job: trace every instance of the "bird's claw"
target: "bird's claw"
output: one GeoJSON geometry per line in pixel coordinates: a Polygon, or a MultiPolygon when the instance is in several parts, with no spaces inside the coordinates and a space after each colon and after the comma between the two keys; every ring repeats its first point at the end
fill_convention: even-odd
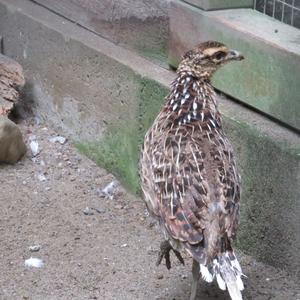
{"type": "Polygon", "coordinates": [[[171,268],[170,253],[171,249],[173,251],[180,263],[184,265],[184,261],[179,251],[173,249],[169,242],[169,241],[165,240],[167,241],[163,241],[160,246],[160,250],[158,255],[158,259],[156,263],[157,266],[161,264],[163,258],[165,258],[165,263],[168,270],[171,268]]]}

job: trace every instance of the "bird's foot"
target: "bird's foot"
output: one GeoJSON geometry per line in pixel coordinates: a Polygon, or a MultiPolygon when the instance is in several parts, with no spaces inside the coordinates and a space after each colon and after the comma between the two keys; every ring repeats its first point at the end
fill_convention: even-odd
{"type": "Polygon", "coordinates": [[[170,245],[169,241],[165,240],[166,241],[161,242],[160,246],[160,250],[158,255],[158,259],[156,263],[157,266],[161,264],[163,258],[165,258],[165,262],[167,269],[169,269],[171,268],[170,255],[170,251],[172,250],[176,256],[180,263],[184,265],[184,261],[179,251],[176,250],[172,248],[171,243],[170,245]]]}

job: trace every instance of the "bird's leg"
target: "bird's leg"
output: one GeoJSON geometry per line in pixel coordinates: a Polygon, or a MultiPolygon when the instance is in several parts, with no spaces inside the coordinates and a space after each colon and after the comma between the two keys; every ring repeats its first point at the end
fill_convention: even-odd
{"type": "Polygon", "coordinates": [[[170,255],[170,251],[172,250],[180,262],[184,265],[184,261],[179,251],[176,250],[172,248],[171,243],[170,245],[169,241],[165,240],[166,241],[161,242],[160,246],[160,250],[158,255],[158,259],[156,263],[157,267],[161,262],[164,257],[167,269],[169,269],[171,268],[170,255]]]}
{"type": "Polygon", "coordinates": [[[196,300],[197,292],[197,288],[200,276],[200,269],[199,262],[198,262],[194,259],[193,258],[192,273],[193,280],[192,283],[192,287],[191,291],[190,300],[196,300]]]}

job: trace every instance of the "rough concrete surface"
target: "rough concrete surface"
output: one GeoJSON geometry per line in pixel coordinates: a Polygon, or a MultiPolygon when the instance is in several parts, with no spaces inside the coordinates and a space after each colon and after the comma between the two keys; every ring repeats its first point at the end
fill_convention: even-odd
{"type": "MultiPolygon", "coordinates": [[[[4,50],[23,65],[28,83],[26,92],[27,102],[42,119],[71,137],[75,141],[78,148],[106,168],[114,172],[132,192],[137,193],[139,189],[137,174],[137,165],[139,153],[139,146],[145,131],[151,123],[168,91],[167,87],[174,77],[173,73],[163,69],[127,50],[114,45],[103,39],[27,1],[13,0],[8,1],[0,0],[0,33],[4,38],[4,50]],[[18,6],[22,11],[16,10],[18,6]]],[[[300,246],[299,233],[299,157],[300,141],[298,135],[240,105],[234,103],[225,98],[220,98],[220,105],[228,135],[234,143],[243,177],[242,222],[238,243],[239,247],[260,259],[284,269],[297,276],[300,264],[297,250],[300,246]]]]}
{"type": "Polygon", "coordinates": [[[50,1],[44,0],[35,0],[40,4],[86,28],[115,43],[133,49],[145,57],[166,66],[168,30],[168,20],[169,0],[156,0],[152,1],[128,0],[115,1],[107,0],[84,1],[80,0],[54,0],[50,1]]]}
{"type": "MultiPolygon", "coordinates": [[[[0,261],[1,265],[0,282],[0,298],[4,300],[31,299],[62,300],[107,299],[130,300],[134,299],[181,300],[189,299],[191,280],[191,259],[184,254],[186,266],[179,265],[178,261],[171,255],[172,268],[169,272],[164,266],[155,267],[161,234],[155,224],[145,213],[145,207],[141,199],[130,195],[121,185],[116,190],[113,199],[100,197],[100,190],[113,180],[112,176],[76,151],[69,141],[64,144],[50,142],[49,138],[58,134],[45,123],[37,124],[29,119],[20,124],[27,143],[33,136],[39,144],[41,151],[34,159],[29,151],[25,158],[15,166],[0,165],[0,183],[1,187],[0,204],[0,261]],[[31,257],[42,259],[44,265],[41,269],[25,267],[24,262],[31,257]]],[[[245,274],[249,277],[244,279],[246,288],[243,294],[245,300],[265,300],[300,299],[300,291],[295,280],[282,271],[262,264],[252,258],[238,253],[245,274]]],[[[216,284],[209,285],[200,282],[198,300],[229,300],[228,295],[217,288],[216,284]]]]}
{"type": "Polygon", "coordinates": [[[146,0],[118,0],[120,1],[102,0],[87,1],[81,0],[59,0],[52,0],[51,2],[44,0],[35,0],[35,2],[42,4],[60,13],[67,14],[71,16],[77,13],[76,9],[79,10],[82,8],[86,11],[93,12],[99,16],[99,19],[110,21],[121,19],[134,17],[142,20],[146,20],[147,18],[167,16],[168,12],[169,4],[170,0],[152,0],[151,3],[146,0]]]}

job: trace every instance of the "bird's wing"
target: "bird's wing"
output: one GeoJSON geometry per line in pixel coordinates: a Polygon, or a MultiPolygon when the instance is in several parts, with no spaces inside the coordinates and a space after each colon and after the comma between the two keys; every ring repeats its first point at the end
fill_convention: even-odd
{"type": "Polygon", "coordinates": [[[187,129],[180,132],[172,132],[162,137],[160,141],[153,147],[151,165],[154,181],[154,194],[152,200],[156,209],[154,212],[160,219],[170,236],[174,239],[189,245],[198,245],[203,239],[203,231],[213,220],[213,218],[218,218],[219,228],[220,234],[228,233],[228,237],[234,235],[237,226],[238,218],[238,204],[239,194],[238,185],[233,162],[230,162],[231,148],[224,147],[224,151],[217,150],[216,144],[219,141],[212,143],[208,141],[209,137],[205,136],[192,138],[187,129]],[[203,147],[208,144],[213,147],[203,147]]]}

